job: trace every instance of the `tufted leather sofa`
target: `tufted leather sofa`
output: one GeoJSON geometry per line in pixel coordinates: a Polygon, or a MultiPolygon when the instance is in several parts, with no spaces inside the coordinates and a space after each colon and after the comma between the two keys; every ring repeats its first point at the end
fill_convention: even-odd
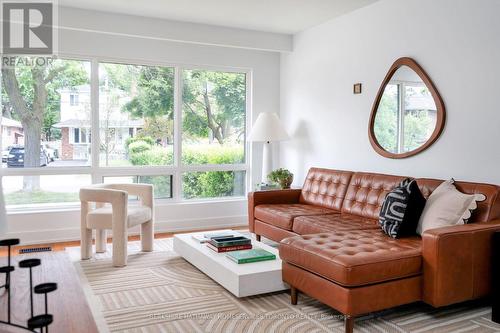
{"type": "MultiPolygon", "coordinates": [[[[311,168],[301,189],[255,192],[249,194],[249,229],[259,238],[264,236],[280,243],[279,249],[283,264],[283,280],[291,286],[292,303],[296,304],[299,290],[319,300],[344,314],[346,319],[346,332],[351,332],[355,317],[363,314],[417,301],[422,301],[437,307],[487,296],[491,288],[491,241],[493,232],[500,230],[500,187],[495,185],[464,182],[456,182],[457,188],[464,193],[483,193],[487,199],[478,204],[469,224],[428,230],[422,235],[396,239],[385,236],[378,225],[378,215],[386,194],[406,177],[370,173],[311,168]]],[[[442,181],[433,179],[417,179],[417,184],[427,198],[442,181]]]]}

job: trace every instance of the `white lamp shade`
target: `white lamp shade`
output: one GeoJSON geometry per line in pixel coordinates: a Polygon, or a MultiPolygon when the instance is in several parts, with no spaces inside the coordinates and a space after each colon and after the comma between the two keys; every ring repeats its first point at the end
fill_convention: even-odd
{"type": "Polygon", "coordinates": [[[282,125],[278,116],[276,113],[269,113],[263,112],[258,115],[258,117],[253,126],[250,134],[248,140],[254,142],[265,142],[282,141],[290,138],[282,125]]]}

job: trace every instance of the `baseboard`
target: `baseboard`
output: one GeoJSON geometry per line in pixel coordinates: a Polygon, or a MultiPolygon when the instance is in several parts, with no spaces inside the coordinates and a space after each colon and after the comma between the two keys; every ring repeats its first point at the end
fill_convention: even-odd
{"type": "MultiPolygon", "coordinates": [[[[230,216],[214,217],[199,219],[184,219],[156,221],[155,226],[155,232],[175,232],[192,231],[208,229],[226,228],[246,226],[248,223],[248,217],[243,214],[238,216],[230,216]]],[[[80,228],[67,228],[65,229],[51,229],[17,232],[11,232],[6,234],[5,238],[19,238],[21,241],[21,245],[29,245],[73,241],[80,240],[80,228]]],[[[135,235],[139,234],[139,227],[129,229],[129,235],[135,235]]]]}

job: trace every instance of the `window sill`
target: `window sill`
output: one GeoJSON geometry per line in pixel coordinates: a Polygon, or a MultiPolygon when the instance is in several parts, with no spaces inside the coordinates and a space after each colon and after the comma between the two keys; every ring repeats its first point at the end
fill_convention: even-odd
{"type": "MultiPolygon", "coordinates": [[[[7,215],[20,215],[25,214],[48,213],[69,212],[80,211],[80,202],[74,203],[60,204],[57,206],[51,204],[28,207],[25,206],[17,208],[7,208],[7,215]]],[[[239,197],[224,198],[204,199],[189,199],[181,201],[175,201],[171,199],[160,199],[155,202],[155,207],[172,206],[185,206],[207,204],[213,204],[233,202],[243,202],[247,200],[243,195],[239,197]]]]}

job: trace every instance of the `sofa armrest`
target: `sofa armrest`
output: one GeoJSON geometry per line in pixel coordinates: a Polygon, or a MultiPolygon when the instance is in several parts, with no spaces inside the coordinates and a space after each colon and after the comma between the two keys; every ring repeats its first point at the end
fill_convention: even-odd
{"type": "Polygon", "coordinates": [[[250,232],[254,232],[254,223],[255,219],[254,214],[254,210],[255,206],[262,204],[287,204],[298,203],[301,191],[301,189],[287,189],[285,190],[280,190],[260,191],[252,192],[248,193],[248,208],[249,228],[250,232]]]}
{"type": "Polygon", "coordinates": [[[423,270],[423,300],[427,303],[437,307],[486,296],[491,292],[491,265],[492,237],[493,233],[500,230],[500,219],[486,223],[470,224],[432,229],[423,233],[422,238],[423,270]]]}

